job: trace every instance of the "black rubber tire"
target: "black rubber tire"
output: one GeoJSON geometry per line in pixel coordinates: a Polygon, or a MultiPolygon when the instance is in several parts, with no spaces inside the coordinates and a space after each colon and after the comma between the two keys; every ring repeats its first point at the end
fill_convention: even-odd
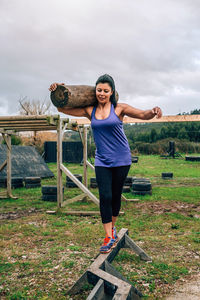
{"type": "Polygon", "coordinates": [[[43,194],[42,196],[42,200],[45,201],[56,202],[57,200],[57,195],[53,194],[43,194]]]}
{"type": "Polygon", "coordinates": [[[142,191],[150,191],[152,188],[151,183],[143,181],[144,182],[140,181],[134,181],[133,185],[132,183],[132,188],[133,190],[142,191]]]}
{"type": "Polygon", "coordinates": [[[173,178],[173,173],[169,172],[165,173],[162,173],[162,178],[173,178]]]}
{"type": "MultiPolygon", "coordinates": [[[[81,183],[82,181],[82,175],[80,174],[73,174],[81,183]]],[[[66,183],[72,183],[70,182],[74,183],[73,182],[67,175],[66,178],[66,183]]]]}
{"type": "Polygon", "coordinates": [[[200,156],[186,156],[185,159],[187,161],[200,161],[200,156]]]}
{"type": "Polygon", "coordinates": [[[36,188],[41,187],[41,183],[30,183],[32,184],[28,183],[25,183],[25,188],[36,188]]]}
{"type": "Polygon", "coordinates": [[[97,183],[91,183],[90,186],[90,188],[97,188],[98,187],[97,183]]]}
{"type": "Polygon", "coordinates": [[[20,188],[24,187],[23,183],[14,183],[16,184],[11,184],[11,188],[13,189],[20,188]]]}
{"type": "Polygon", "coordinates": [[[147,178],[141,178],[133,177],[133,183],[135,183],[135,181],[140,182],[145,182],[150,183],[150,180],[147,178]]]}
{"type": "Polygon", "coordinates": [[[142,191],[134,190],[133,189],[132,194],[137,195],[152,195],[152,190],[148,191],[142,191]]]}
{"type": "Polygon", "coordinates": [[[90,183],[96,183],[96,177],[92,177],[91,179],[90,177],[90,183]]]}
{"type": "Polygon", "coordinates": [[[131,160],[132,158],[132,163],[137,163],[139,158],[136,156],[132,156],[131,160]]]}
{"type": "Polygon", "coordinates": [[[77,188],[78,186],[73,182],[67,182],[66,185],[67,188],[77,188]]]}
{"type": "Polygon", "coordinates": [[[32,184],[41,183],[41,178],[39,177],[25,177],[24,179],[25,185],[27,183],[28,184],[32,184]]]}
{"type": "MultiPolygon", "coordinates": [[[[51,186],[42,186],[42,194],[45,195],[45,194],[50,195],[57,195],[57,186],[49,185],[51,186]]],[[[64,186],[63,188],[63,194],[64,192],[64,186]]]]}
{"type": "Polygon", "coordinates": [[[133,177],[129,176],[127,176],[124,183],[127,184],[132,184],[133,180],[133,177]]]}
{"type": "Polygon", "coordinates": [[[132,189],[128,186],[123,186],[122,193],[129,193],[131,190],[132,189]]]}
{"type": "Polygon", "coordinates": [[[22,183],[23,185],[23,178],[21,177],[12,177],[11,180],[11,184],[19,184],[17,183],[21,184],[22,183]]]}

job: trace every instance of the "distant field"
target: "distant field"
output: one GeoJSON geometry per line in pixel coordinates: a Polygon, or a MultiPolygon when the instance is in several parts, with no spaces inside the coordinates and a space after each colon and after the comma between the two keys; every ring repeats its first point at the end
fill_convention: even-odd
{"type": "MultiPolygon", "coordinates": [[[[97,206],[90,201],[84,202],[77,202],[64,208],[56,215],[46,215],[46,210],[53,210],[57,207],[56,203],[41,201],[41,188],[31,189],[20,188],[12,191],[19,199],[0,199],[0,271],[1,275],[0,284],[0,298],[13,300],[24,299],[58,300],[71,299],[79,300],[86,299],[89,292],[86,288],[83,294],[71,298],[65,293],[90,265],[97,254],[104,237],[100,217],[85,217],[65,216],[64,212],[68,210],[98,210],[97,206]]],[[[153,258],[153,263],[146,263],[142,261],[130,250],[121,250],[112,264],[125,276],[145,295],[145,299],[164,299],[165,295],[171,292],[176,281],[180,281],[191,278],[194,274],[199,273],[200,263],[200,162],[192,162],[181,159],[162,159],[158,156],[145,156],[141,155],[137,164],[133,163],[128,176],[146,177],[150,179],[153,187],[151,195],[135,196],[130,193],[123,194],[128,198],[138,198],[138,202],[130,203],[122,202],[122,210],[126,213],[118,219],[117,228],[128,228],[130,237],[153,258]],[[161,178],[161,172],[173,172],[174,178],[166,181],[161,178]]],[[[65,187],[64,202],[82,192],[77,188],[69,189],[65,187]]],[[[49,168],[55,173],[55,178],[42,180],[42,185],[56,185],[56,164],[50,163],[49,168]]],[[[83,167],[77,164],[64,164],[75,174],[83,174],[83,167]]],[[[95,176],[93,171],[88,169],[88,180],[95,176]]],[[[98,189],[92,189],[94,193],[98,198],[98,189]]],[[[64,186],[66,179],[63,173],[63,180],[64,186]]]]}

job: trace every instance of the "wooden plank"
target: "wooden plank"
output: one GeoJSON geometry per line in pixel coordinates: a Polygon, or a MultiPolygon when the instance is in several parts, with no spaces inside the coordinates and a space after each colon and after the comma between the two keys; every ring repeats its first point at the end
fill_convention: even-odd
{"type": "Polygon", "coordinates": [[[70,179],[85,193],[95,204],[99,205],[99,201],[96,197],[95,195],[94,195],[75,177],[62,163],[60,167],[66,175],[69,176],[70,179]]]}
{"type": "Polygon", "coordinates": [[[132,239],[127,235],[125,235],[125,247],[123,248],[131,248],[135,253],[139,255],[141,260],[148,261],[152,261],[152,258],[147,255],[144,251],[144,250],[134,243],[132,239]]]}
{"type": "Polygon", "coordinates": [[[7,147],[7,192],[9,196],[13,195],[11,193],[11,137],[9,134],[6,139],[6,137],[4,137],[6,141],[7,147]]]}
{"type": "Polygon", "coordinates": [[[87,127],[84,126],[83,133],[83,152],[84,168],[84,184],[86,187],[87,189],[88,187],[87,172],[87,127]]]}
{"type": "Polygon", "coordinates": [[[88,167],[89,167],[93,170],[95,170],[95,167],[87,160],[86,162],[88,167]]]}
{"type": "Polygon", "coordinates": [[[2,171],[7,164],[7,160],[6,159],[0,167],[0,171],[2,171]]]}
{"type": "Polygon", "coordinates": [[[83,193],[79,195],[67,200],[62,203],[62,207],[64,207],[69,204],[74,203],[74,202],[84,200],[82,199],[86,197],[86,195],[87,194],[83,193]]]}
{"type": "MultiPolygon", "coordinates": [[[[126,117],[124,117],[123,123],[154,123],[173,122],[189,122],[200,121],[200,115],[171,115],[167,116],[163,116],[162,118],[158,119],[156,117],[150,120],[142,120],[134,118],[126,117]]],[[[83,119],[73,119],[71,120],[78,123],[78,125],[89,125],[90,123],[89,119],[85,118],[81,118],[83,119]]]]}
{"type": "Polygon", "coordinates": [[[87,298],[87,300],[106,300],[106,296],[104,290],[104,282],[101,278],[94,287],[93,289],[87,298]]]}
{"type": "Polygon", "coordinates": [[[55,119],[59,119],[60,117],[60,115],[58,114],[56,115],[24,115],[8,116],[2,116],[1,115],[0,120],[4,120],[8,121],[7,120],[11,121],[14,120],[12,121],[19,120],[47,120],[48,117],[51,117],[55,119]]]}
{"type": "Polygon", "coordinates": [[[63,188],[62,177],[62,171],[61,167],[62,161],[62,122],[59,118],[59,121],[57,129],[57,204],[58,208],[60,208],[62,207],[63,199],[63,191],[62,193],[63,188]]]}

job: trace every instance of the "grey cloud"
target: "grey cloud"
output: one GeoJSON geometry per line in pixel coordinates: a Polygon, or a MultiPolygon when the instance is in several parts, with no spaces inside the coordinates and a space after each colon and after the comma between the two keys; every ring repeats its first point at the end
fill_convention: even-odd
{"type": "Polygon", "coordinates": [[[143,108],[155,105],[163,106],[165,114],[174,114],[199,107],[198,103],[200,60],[200,22],[199,1],[181,0],[168,0],[164,1],[156,0],[139,0],[135,1],[109,0],[96,1],[90,0],[83,1],[79,0],[60,0],[56,2],[52,0],[28,0],[8,1],[0,0],[0,37],[2,46],[0,50],[0,115],[12,113],[17,113],[18,99],[22,96],[41,100],[49,98],[48,85],[54,81],[64,81],[70,84],[94,84],[97,77],[103,73],[109,73],[115,78],[121,101],[143,108]]]}

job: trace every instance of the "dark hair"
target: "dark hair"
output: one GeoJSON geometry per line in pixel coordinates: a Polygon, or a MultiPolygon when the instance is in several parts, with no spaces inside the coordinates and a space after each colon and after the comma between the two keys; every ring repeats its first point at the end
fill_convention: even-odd
{"type": "Polygon", "coordinates": [[[101,76],[97,79],[95,86],[95,87],[100,83],[108,83],[111,88],[113,92],[110,98],[110,100],[114,107],[116,107],[117,103],[116,98],[115,92],[116,93],[115,87],[115,83],[113,79],[110,75],[106,74],[105,74],[101,76]]]}

